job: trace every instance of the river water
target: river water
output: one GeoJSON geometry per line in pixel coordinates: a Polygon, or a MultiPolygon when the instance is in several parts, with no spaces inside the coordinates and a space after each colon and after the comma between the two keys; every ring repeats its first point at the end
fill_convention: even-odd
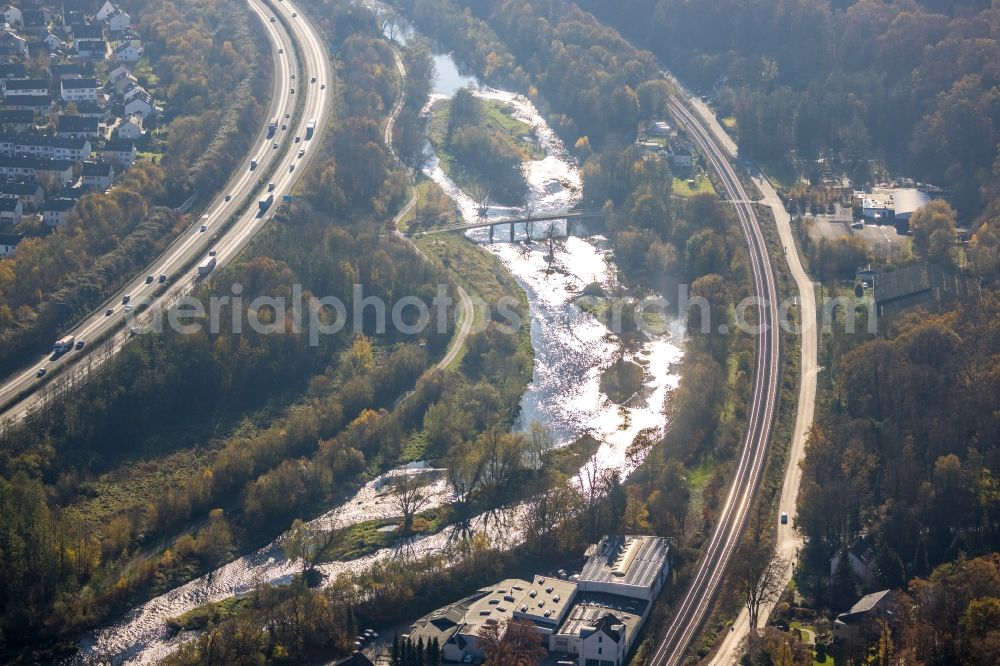
{"type": "MultiPolygon", "coordinates": [[[[471,236],[500,259],[528,295],[535,360],[532,381],[522,400],[519,428],[526,429],[535,421],[550,429],[556,445],[565,445],[588,433],[601,443],[588,468],[619,471],[626,476],[635,462],[627,460],[625,450],[642,429],[661,430],[665,424],[665,397],[678,380],[674,369],[681,356],[682,324],[668,321],[669,332],[649,340],[625,357],[645,368],[644,390],[625,410],[600,392],[600,376],[611,362],[618,344],[606,327],[573,302],[585,286],[595,283],[610,289],[614,274],[613,255],[603,236],[575,237],[555,241],[553,261],[549,262],[547,242],[488,244],[482,232],[471,236]]],[[[118,663],[153,663],[174,651],[180,643],[193,637],[191,632],[170,639],[163,621],[204,604],[247,593],[259,584],[289,582],[300,566],[285,557],[279,540],[139,606],[116,623],[81,639],[81,653],[84,658],[106,658],[118,663]]],[[[581,181],[578,165],[529,100],[513,93],[481,87],[474,78],[463,74],[449,54],[435,56],[437,75],[433,98],[449,97],[468,84],[478,88],[477,95],[506,103],[516,117],[530,125],[545,157],[523,165],[531,203],[537,213],[562,210],[580,201],[581,181]]],[[[453,500],[442,472],[418,464],[377,477],[348,500],[308,524],[313,528],[337,528],[367,520],[391,518],[399,512],[389,497],[386,480],[396,474],[427,474],[431,477],[429,509],[453,500]]],[[[461,535],[451,528],[408,544],[404,553],[390,547],[353,561],[328,563],[319,567],[327,582],[346,571],[358,571],[383,558],[425,555],[441,551],[461,535]]],[[[485,531],[495,543],[513,546],[520,542],[519,518],[525,507],[516,506],[499,516],[480,516],[471,527],[485,531]]],[[[432,155],[424,172],[449,194],[469,221],[477,218],[477,206],[441,169],[432,155]]],[[[509,216],[510,208],[490,207],[489,217],[509,216]]],[[[544,234],[544,227],[535,224],[534,235],[544,234]]],[[[517,238],[524,240],[526,230],[518,228],[517,238]]],[[[592,475],[581,470],[581,484],[592,475]]]]}

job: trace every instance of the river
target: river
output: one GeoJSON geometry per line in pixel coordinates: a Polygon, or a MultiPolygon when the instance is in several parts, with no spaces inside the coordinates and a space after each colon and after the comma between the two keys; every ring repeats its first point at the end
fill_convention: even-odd
{"type": "MultiPolygon", "coordinates": [[[[551,429],[556,445],[565,445],[587,433],[597,438],[601,447],[587,466],[629,474],[633,463],[625,455],[626,449],[641,429],[662,430],[666,421],[664,404],[670,388],[676,385],[675,367],[681,356],[682,325],[677,321],[668,322],[669,333],[649,340],[627,356],[645,368],[644,391],[627,409],[619,407],[600,392],[600,376],[610,363],[617,344],[604,325],[573,302],[585,286],[594,283],[610,288],[614,276],[613,255],[605,238],[597,235],[557,240],[550,271],[546,243],[483,243],[483,247],[497,255],[528,295],[534,356],[533,378],[521,402],[519,428],[526,429],[536,421],[551,429]]],[[[180,643],[193,637],[191,632],[170,638],[163,621],[204,604],[247,593],[258,584],[288,582],[298,570],[298,563],[286,560],[279,540],[141,605],[117,622],[81,639],[81,657],[110,659],[117,663],[153,663],[174,651],[180,643]]],[[[517,117],[530,125],[545,157],[523,165],[532,204],[538,213],[565,209],[580,200],[581,178],[578,165],[529,100],[510,92],[481,87],[474,77],[464,75],[449,54],[437,54],[434,98],[448,97],[467,84],[478,88],[476,95],[508,102],[517,117]]],[[[395,474],[427,473],[433,475],[430,508],[452,500],[442,472],[413,465],[375,478],[351,498],[308,524],[317,528],[341,527],[367,520],[390,518],[398,513],[388,495],[385,480],[395,474]]],[[[518,518],[524,508],[518,505],[501,516],[502,525],[479,517],[472,526],[487,530],[494,542],[515,546],[519,540],[518,518]]],[[[478,207],[439,167],[433,155],[424,171],[454,199],[467,220],[476,219],[478,207]]],[[[359,571],[380,559],[401,555],[397,549],[384,549],[357,560],[327,563],[319,568],[328,582],[344,571],[359,571]]],[[[458,536],[449,527],[438,534],[422,538],[407,546],[407,557],[440,552],[458,536]]],[[[509,208],[491,207],[489,216],[509,215],[509,208]]],[[[518,229],[518,237],[524,239],[524,229],[518,229]]],[[[485,241],[481,234],[472,239],[485,241]]]]}

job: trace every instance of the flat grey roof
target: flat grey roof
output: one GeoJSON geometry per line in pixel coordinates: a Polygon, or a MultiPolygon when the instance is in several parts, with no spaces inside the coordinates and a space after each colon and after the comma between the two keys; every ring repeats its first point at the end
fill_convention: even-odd
{"type": "Polygon", "coordinates": [[[669,544],[666,538],[649,536],[614,536],[603,539],[595,548],[596,552],[588,559],[579,577],[579,582],[605,582],[644,587],[653,587],[658,574],[666,564],[669,553],[669,544]]]}
{"type": "Polygon", "coordinates": [[[625,624],[627,637],[633,636],[639,625],[648,605],[648,601],[612,594],[587,592],[577,594],[574,604],[565,620],[559,628],[556,634],[573,636],[579,635],[584,628],[593,627],[601,617],[610,614],[615,616],[625,624]]]}

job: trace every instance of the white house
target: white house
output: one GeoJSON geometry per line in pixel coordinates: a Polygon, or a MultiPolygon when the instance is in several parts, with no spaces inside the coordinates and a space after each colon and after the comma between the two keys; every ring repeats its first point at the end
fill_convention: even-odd
{"type": "Polygon", "coordinates": [[[13,5],[5,4],[0,10],[8,24],[14,27],[20,27],[23,23],[23,19],[21,10],[13,5]]]}
{"type": "Polygon", "coordinates": [[[139,96],[147,94],[147,91],[140,85],[136,83],[132,83],[127,85],[122,93],[123,101],[126,103],[139,96]]]}
{"type": "Polygon", "coordinates": [[[23,56],[27,55],[28,51],[28,44],[25,38],[10,31],[3,31],[0,35],[0,47],[5,47],[10,52],[19,54],[23,56]]]}
{"type": "Polygon", "coordinates": [[[105,0],[103,4],[99,9],[95,16],[96,20],[102,22],[108,19],[114,12],[118,11],[118,6],[109,0],[105,0]]]}
{"type": "Polygon", "coordinates": [[[114,181],[114,172],[113,167],[110,163],[104,162],[84,162],[82,166],[82,181],[85,188],[101,191],[105,191],[113,185],[114,181]]]}
{"type": "Polygon", "coordinates": [[[0,257],[7,257],[14,254],[19,243],[23,240],[23,236],[20,234],[6,233],[0,233],[0,257]]]}
{"type": "Polygon", "coordinates": [[[22,202],[17,198],[5,197],[0,199],[0,227],[5,226],[13,226],[20,223],[23,213],[22,202]]]}
{"type": "Polygon", "coordinates": [[[110,31],[121,31],[131,27],[131,20],[129,14],[119,9],[117,9],[109,15],[106,20],[110,31]]]}
{"type": "Polygon", "coordinates": [[[145,118],[159,110],[153,103],[151,96],[144,91],[142,94],[137,95],[125,103],[124,108],[125,115],[140,114],[145,118]]]}
{"type": "Polygon", "coordinates": [[[141,50],[129,42],[123,42],[113,50],[113,58],[119,62],[128,63],[135,63],[141,58],[141,50]]]}
{"type": "Polygon", "coordinates": [[[134,140],[140,138],[145,134],[143,117],[139,114],[133,114],[124,120],[117,128],[117,137],[121,139],[130,139],[134,140]]]}
{"type": "Polygon", "coordinates": [[[16,96],[45,96],[49,94],[49,82],[44,79],[14,79],[6,81],[4,88],[5,97],[16,96]]]}
{"type": "Polygon", "coordinates": [[[42,218],[47,227],[54,228],[63,225],[66,221],[68,214],[77,203],[77,199],[67,198],[50,198],[45,201],[42,207],[42,218]]]}
{"type": "Polygon", "coordinates": [[[49,47],[50,51],[54,51],[66,48],[66,43],[51,32],[48,32],[42,41],[49,47]]]}
{"type": "Polygon", "coordinates": [[[105,161],[127,168],[133,164],[137,155],[137,150],[134,140],[122,139],[112,139],[106,143],[102,154],[105,161]]]}
{"type": "Polygon", "coordinates": [[[80,78],[78,79],[62,79],[60,82],[61,95],[62,99],[68,102],[87,101],[97,101],[97,91],[99,83],[96,78],[80,78]]]}

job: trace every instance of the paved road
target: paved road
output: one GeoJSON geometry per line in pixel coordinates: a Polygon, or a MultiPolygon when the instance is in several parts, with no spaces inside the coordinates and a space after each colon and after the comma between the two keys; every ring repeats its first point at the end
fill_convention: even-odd
{"type": "MultiPolygon", "coordinates": [[[[464,288],[456,283],[456,287],[462,311],[461,320],[458,331],[452,340],[444,357],[435,365],[436,369],[445,370],[452,364],[461,352],[474,323],[475,311],[471,300],[464,288]]],[[[401,94],[389,116],[384,131],[384,143],[392,154],[398,158],[393,147],[393,139],[394,125],[405,104],[405,85],[406,71],[405,66],[397,51],[393,48],[393,54],[396,66],[401,78],[401,94]]],[[[403,219],[410,213],[417,203],[417,192],[413,188],[411,197],[393,219],[393,226],[397,235],[411,246],[424,260],[429,260],[419,247],[409,238],[399,232],[399,226],[403,219]]]]}
{"type": "Polygon", "coordinates": [[[290,0],[248,0],[251,10],[261,17],[275,52],[275,90],[266,121],[279,118],[279,128],[273,138],[268,138],[266,124],[257,136],[250,157],[258,159],[258,169],[250,171],[249,160],[240,165],[219,196],[177,240],[141,274],[88,317],[63,333],[88,342],[84,350],[68,352],[60,357],[41,356],[0,384],[0,421],[19,421],[42,402],[41,395],[72,386],[83,372],[83,358],[91,364],[105,360],[124,344],[124,335],[115,335],[133,316],[123,310],[123,297],[128,294],[134,307],[144,302],[151,304],[148,312],[137,318],[140,325],[154,313],[193,289],[198,278],[197,263],[215,249],[219,266],[234,258],[268,221],[276,206],[260,215],[257,201],[269,194],[264,177],[273,182],[276,201],[291,190],[304,171],[322,137],[331,112],[332,72],[327,51],[317,31],[290,0]],[[160,275],[170,276],[169,289],[159,298],[154,297],[160,275]],[[313,138],[306,140],[306,124],[314,118],[317,124],[313,138]],[[300,114],[296,117],[296,101],[304,96],[300,114]],[[36,376],[41,366],[47,369],[43,379],[36,376]],[[280,123],[288,123],[288,130],[280,130],[280,123]],[[103,345],[92,344],[109,337],[103,345]],[[304,157],[297,156],[300,149],[305,149],[304,157]],[[302,137],[299,143],[294,143],[294,136],[302,137]],[[46,391],[37,390],[47,382],[46,391]],[[149,285],[147,275],[155,277],[149,285]],[[280,148],[271,148],[276,141],[280,148]]]}
{"type": "MultiPolygon", "coordinates": [[[[786,586],[794,573],[793,566],[798,551],[802,545],[802,536],[794,528],[798,495],[802,476],[801,462],[804,458],[806,437],[813,421],[818,371],[817,349],[818,343],[815,290],[802,265],[791,229],[789,216],[772,185],[765,179],[761,177],[753,179],[763,195],[762,203],[773,211],[782,245],[787,248],[786,259],[798,291],[802,326],[800,338],[800,389],[798,398],[796,419],[779,504],[779,512],[788,514],[788,524],[777,524],[776,552],[786,562],[783,576],[786,586]]],[[[715,666],[728,666],[738,663],[742,653],[742,644],[749,632],[749,615],[744,607],[733,626],[733,631],[727,633],[711,662],[715,666]]],[[[758,624],[764,626],[774,604],[761,608],[758,624]]]]}
{"type": "Polygon", "coordinates": [[[679,102],[671,101],[671,113],[684,126],[719,178],[727,198],[733,202],[748,249],[752,273],[757,321],[765,326],[756,339],[756,362],[753,394],[746,431],[730,489],[720,510],[714,531],[695,570],[686,594],[674,609],[674,614],[651,659],[653,666],[673,665],[682,662],[687,649],[706,619],[718,591],[730,558],[739,544],[743,526],[752,507],[755,493],[763,470],[776,408],[780,362],[776,284],[766,244],[755,212],[735,170],[714,136],[695,115],[679,102]]]}

